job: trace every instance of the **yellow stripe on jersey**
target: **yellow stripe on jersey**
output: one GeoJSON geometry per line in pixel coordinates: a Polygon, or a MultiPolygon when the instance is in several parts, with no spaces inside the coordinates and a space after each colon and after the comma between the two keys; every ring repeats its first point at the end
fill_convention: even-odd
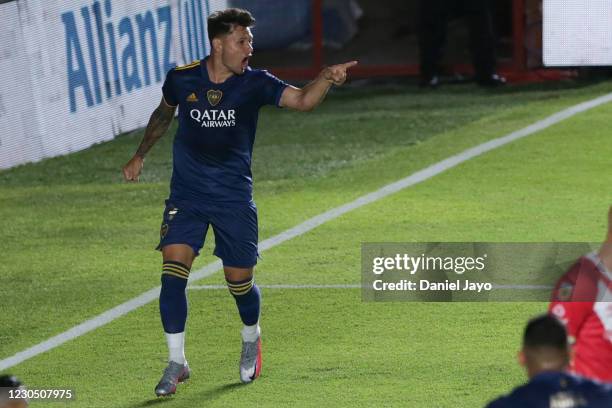
{"type": "Polygon", "coordinates": [[[192,68],[197,66],[200,65],[200,60],[197,60],[185,65],[175,67],[175,70],[182,70],[192,68]]]}

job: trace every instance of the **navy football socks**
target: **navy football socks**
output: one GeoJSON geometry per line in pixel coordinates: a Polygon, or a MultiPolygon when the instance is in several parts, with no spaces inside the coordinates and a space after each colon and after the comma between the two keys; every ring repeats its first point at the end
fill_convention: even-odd
{"type": "Polygon", "coordinates": [[[180,333],[184,331],[187,317],[187,300],[185,291],[188,280],[189,272],[189,268],[179,262],[171,261],[166,261],[163,265],[163,270],[161,280],[161,289],[159,301],[161,319],[165,333],[180,333]]]}
{"type": "Polygon", "coordinates": [[[244,325],[249,326],[256,325],[259,319],[260,311],[261,295],[258,287],[254,282],[254,277],[241,281],[226,281],[230,292],[235,299],[241,319],[244,325]]]}

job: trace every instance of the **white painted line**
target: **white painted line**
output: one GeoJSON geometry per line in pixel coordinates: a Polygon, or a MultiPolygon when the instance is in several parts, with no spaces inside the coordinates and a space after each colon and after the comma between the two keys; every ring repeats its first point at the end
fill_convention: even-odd
{"type": "Polygon", "coordinates": [[[499,285],[493,284],[493,289],[500,289],[505,290],[503,289],[518,290],[552,290],[554,286],[550,285],[499,285]]]}
{"type": "MultiPolygon", "coordinates": [[[[464,162],[517,140],[533,134],[554,125],[575,115],[612,101],[612,94],[607,94],[586,102],[581,103],[554,114],[525,128],[469,149],[432,165],[396,182],[387,185],[378,190],[360,197],[351,202],[327,211],[309,219],[294,227],[289,229],[259,243],[259,251],[262,252],[309,231],[324,223],[339,217],[344,214],[431,178],[464,162]]],[[[0,361],[0,371],[7,369],[37,355],[52,349],[66,342],[104,325],[158,298],[160,287],[156,287],[85,322],[16,354],[0,361]]],[[[221,268],[221,261],[216,261],[191,274],[189,282],[194,282],[209,276],[221,268]]]]}
{"type": "MultiPolygon", "coordinates": [[[[357,284],[267,284],[258,284],[259,287],[263,289],[294,289],[298,290],[305,289],[361,289],[363,285],[357,284]]],[[[493,289],[510,290],[552,290],[553,286],[551,285],[504,285],[492,284],[493,289]]],[[[191,285],[187,287],[190,290],[227,290],[227,285],[191,285]]]]}
{"type": "MultiPolygon", "coordinates": [[[[257,284],[257,286],[263,289],[354,289],[363,287],[359,284],[298,284],[257,284]]],[[[190,285],[187,289],[194,290],[228,290],[226,285],[190,285]]]]}

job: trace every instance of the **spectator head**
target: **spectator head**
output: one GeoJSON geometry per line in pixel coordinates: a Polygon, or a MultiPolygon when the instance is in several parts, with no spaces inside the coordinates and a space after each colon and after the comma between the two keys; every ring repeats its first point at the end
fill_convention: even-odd
{"type": "Polygon", "coordinates": [[[546,371],[563,371],[568,367],[570,360],[570,349],[566,330],[564,326],[556,317],[549,315],[542,315],[529,321],[525,329],[522,349],[519,353],[519,363],[526,368],[529,378],[546,371]]]}

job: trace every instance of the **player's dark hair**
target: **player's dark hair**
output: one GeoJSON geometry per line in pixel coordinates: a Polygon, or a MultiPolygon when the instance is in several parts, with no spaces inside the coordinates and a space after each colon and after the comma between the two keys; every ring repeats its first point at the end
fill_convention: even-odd
{"type": "Polygon", "coordinates": [[[12,375],[0,375],[0,388],[19,388],[22,384],[20,380],[16,377],[12,375]]]}
{"type": "Polygon", "coordinates": [[[528,323],[524,333],[523,346],[529,348],[552,348],[561,351],[567,350],[568,346],[567,332],[564,326],[556,317],[549,315],[543,315],[532,319],[528,323]]]}
{"type": "Polygon", "coordinates": [[[254,25],[256,21],[249,11],[237,8],[230,8],[212,13],[207,19],[208,29],[208,36],[211,43],[213,39],[219,36],[231,33],[236,25],[244,27],[250,27],[254,25]]]}

